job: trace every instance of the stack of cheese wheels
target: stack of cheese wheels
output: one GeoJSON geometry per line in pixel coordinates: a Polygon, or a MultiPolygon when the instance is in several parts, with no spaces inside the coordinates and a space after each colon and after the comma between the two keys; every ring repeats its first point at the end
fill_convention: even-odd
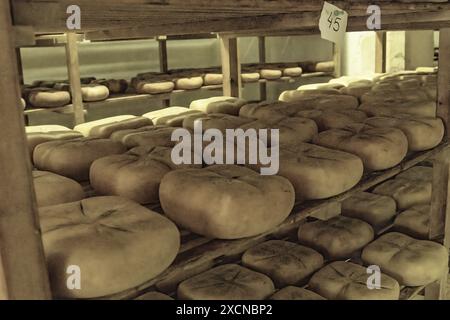
{"type": "Polygon", "coordinates": [[[345,216],[362,220],[368,223],[377,231],[378,231],[388,226],[393,220],[396,214],[396,201],[390,197],[366,192],[360,192],[353,195],[342,202],[342,214],[345,216]]]}
{"type": "Polygon", "coordinates": [[[374,127],[389,127],[401,129],[408,139],[408,147],[410,151],[421,151],[431,149],[437,146],[441,142],[444,135],[444,126],[442,120],[439,118],[421,117],[405,114],[399,114],[389,117],[375,117],[367,119],[365,123],[374,127]]]}
{"type": "Polygon", "coordinates": [[[41,126],[29,126],[25,127],[27,142],[31,157],[32,157],[35,147],[40,144],[45,142],[57,140],[66,140],[84,137],[81,133],[70,129],[66,127],[58,125],[43,125],[41,126]]]}
{"type": "Polygon", "coordinates": [[[332,129],[340,129],[344,128],[353,123],[358,122],[363,122],[367,119],[367,115],[363,112],[358,110],[347,109],[339,110],[329,110],[310,109],[306,110],[302,110],[295,115],[299,116],[309,118],[315,121],[318,127],[319,131],[322,131],[332,129]]]}
{"type": "Polygon", "coordinates": [[[108,156],[94,161],[90,169],[90,179],[91,185],[98,195],[113,195],[122,196],[143,204],[149,204],[158,203],[159,199],[159,188],[160,182],[164,175],[169,172],[176,169],[201,168],[201,165],[177,165],[172,162],[171,155],[172,149],[167,147],[137,147],[125,154],[108,156]]]}
{"type": "Polygon", "coordinates": [[[119,142],[128,148],[133,148],[139,146],[165,146],[169,147],[173,146],[177,143],[171,140],[172,134],[176,128],[172,127],[162,126],[147,126],[136,129],[133,129],[117,131],[112,134],[110,138],[114,141],[119,142]]]}
{"type": "Polygon", "coordinates": [[[151,120],[147,118],[130,115],[122,115],[118,116],[110,117],[94,121],[86,122],[82,124],[77,125],[74,129],[82,134],[87,137],[104,138],[108,138],[116,131],[131,129],[135,129],[146,126],[152,125],[151,120]]]}
{"type": "Polygon", "coordinates": [[[235,116],[224,114],[218,114],[209,114],[204,116],[200,115],[194,115],[186,117],[183,122],[183,127],[191,130],[195,129],[195,123],[201,123],[202,131],[206,131],[208,129],[217,129],[223,132],[227,129],[235,129],[240,127],[251,122],[253,120],[235,116]]]}
{"type": "Polygon", "coordinates": [[[129,200],[118,197],[93,197],[81,201],[40,208],[39,212],[43,243],[48,267],[51,286],[53,295],[57,298],[95,298],[113,294],[124,290],[130,289],[150,280],[162,272],[171,264],[179,250],[180,236],[177,227],[168,219],[129,200]],[[71,290],[67,283],[67,271],[70,266],[77,266],[81,272],[81,289],[71,290]]]}
{"type": "Polygon", "coordinates": [[[199,111],[210,114],[211,113],[219,113],[233,115],[238,116],[240,108],[248,102],[243,99],[225,96],[218,96],[220,97],[215,97],[204,99],[192,101],[190,105],[190,109],[199,111]]]}
{"type": "Polygon", "coordinates": [[[162,179],[159,192],[161,204],[165,214],[179,225],[198,234],[213,238],[228,239],[235,239],[253,236],[263,233],[279,225],[289,214],[294,204],[295,196],[293,187],[287,179],[279,176],[273,176],[261,175],[247,168],[233,165],[214,165],[203,169],[182,169],[169,172],[162,179]]]}
{"type": "Polygon", "coordinates": [[[194,77],[189,77],[179,78],[174,80],[175,84],[175,89],[178,90],[193,90],[201,88],[203,85],[203,78],[200,76],[192,76],[194,77]]]}
{"type": "Polygon", "coordinates": [[[299,117],[286,117],[270,120],[256,120],[239,127],[245,131],[249,129],[259,130],[262,129],[272,130],[273,129],[278,130],[278,141],[276,141],[272,131],[270,137],[272,142],[267,146],[273,146],[277,145],[282,146],[286,146],[303,142],[309,142],[317,135],[318,131],[316,123],[311,119],[299,117]]]}
{"type": "Polygon", "coordinates": [[[35,148],[33,156],[35,167],[41,170],[53,172],[80,181],[88,180],[89,175],[89,170],[92,162],[99,158],[114,154],[124,153],[127,149],[121,144],[108,139],[84,138],[76,138],[78,139],[51,141],[40,144],[35,148]]]}
{"type": "Polygon", "coordinates": [[[334,129],[321,132],[312,140],[317,144],[326,147],[333,148],[348,152],[356,155],[362,159],[365,168],[369,170],[382,170],[390,168],[400,163],[406,155],[408,150],[408,142],[407,138],[403,132],[396,128],[375,128],[362,124],[357,123],[349,125],[344,129],[334,129]]]}
{"type": "Polygon", "coordinates": [[[430,207],[429,203],[424,205],[419,205],[413,206],[397,215],[394,222],[394,229],[400,232],[411,236],[415,238],[422,239],[429,239],[430,221],[430,207]]]}
{"type": "Polygon", "coordinates": [[[214,85],[222,85],[223,81],[223,74],[219,73],[206,73],[203,77],[203,81],[205,86],[214,85]]]}
{"type": "Polygon", "coordinates": [[[142,116],[148,118],[156,125],[165,125],[175,127],[181,127],[184,119],[188,116],[195,114],[200,115],[204,115],[202,112],[184,107],[175,106],[171,107],[165,108],[147,113],[142,116]]]}
{"type": "Polygon", "coordinates": [[[71,99],[70,93],[66,91],[62,91],[54,89],[42,88],[36,88],[31,90],[28,94],[27,99],[30,104],[35,107],[46,108],[59,107],[64,106],[70,103],[71,99]]]}
{"type": "Polygon", "coordinates": [[[110,94],[121,94],[126,92],[128,88],[129,84],[128,83],[125,79],[110,79],[106,80],[95,80],[91,83],[106,86],[108,89],[110,94]]]}
{"type": "Polygon", "coordinates": [[[186,300],[262,300],[272,295],[275,290],[274,285],[270,278],[260,273],[256,272],[235,264],[227,264],[209,270],[184,281],[178,286],[177,295],[179,299],[186,300]]]}
{"type": "Polygon", "coordinates": [[[419,286],[429,284],[442,278],[448,270],[448,250],[443,246],[435,242],[415,239],[403,234],[395,232],[391,232],[384,235],[365,247],[362,253],[362,258],[365,263],[369,265],[377,265],[385,273],[396,279],[401,285],[412,286],[419,286]]]}
{"type": "Polygon", "coordinates": [[[303,288],[292,286],[288,286],[278,291],[269,298],[271,300],[325,300],[325,298],[319,295],[312,291],[303,288]]]}
{"type": "Polygon", "coordinates": [[[107,99],[109,96],[109,91],[107,86],[94,84],[90,84],[88,85],[83,85],[81,89],[81,90],[83,101],[88,102],[92,102],[101,101],[107,99]]]}
{"type": "Polygon", "coordinates": [[[283,74],[283,76],[288,77],[299,77],[302,75],[303,71],[301,67],[287,67],[282,70],[283,74]]]}
{"type": "Polygon", "coordinates": [[[375,289],[368,286],[370,274],[368,273],[366,268],[354,263],[341,261],[337,261],[328,265],[313,275],[309,283],[309,289],[330,300],[398,300],[400,296],[400,285],[395,279],[383,273],[380,275],[382,287],[375,289]]]}
{"type": "MultiPolygon", "coordinates": [[[[342,193],[354,187],[360,180],[363,174],[363,165],[361,159],[354,155],[345,152],[322,147],[305,143],[301,143],[293,145],[281,147],[279,151],[279,168],[278,175],[282,176],[288,179],[294,187],[297,200],[302,200],[325,199],[342,193]]],[[[259,164],[258,168],[264,166],[259,164]]]]}
{"type": "Polygon", "coordinates": [[[50,172],[34,170],[36,171],[32,171],[34,187],[36,195],[36,201],[38,206],[40,207],[65,203],[82,200],[85,196],[82,186],[77,182],[71,179],[50,172]]]}
{"type": "Polygon", "coordinates": [[[281,288],[290,285],[302,285],[306,284],[308,278],[317,270],[322,267],[324,261],[322,255],[312,249],[290,242],[278,240],[271,240],[258,245],[246,251],[242,257],[242,262],[244,266],[267,275],[273,280],[276,287],[281,288]]]}
{"type": "Polygon", "coordinates": [[[373,228],[367,223],[361,220],[342,216],[338,216],[326,221],[318,220],[301,225],[298,231],[298,238],[300,243],[310,247],[322,253],[326,259],[336,260],[340,259],[349,258],[356,252],[364,247],[373,240],[374,236],[373,228]]]}
{"type": "Polygon", "coordinates": [[[259,72],[260,76],[262,79],[271,80],[276,80],[281,78],[283,74],[282,71],[283,70],[276,69],[272,69],[266,68],[264,69],[260,69],[259,72]]]}
{"type": "Polygon", "coordinates": [[[132,85],[138,94],[159,94],[172,92],[174,90],[175,86],[174,82],[169,80],[160,80],[144,79],[140,79],[134,78],[132,81],[132,85]]]}
{"type": "Polygon", "coordinates": [[[247,71],[247,72],[244,71],[241,75],[242,82],[246,83],[250,83],[259,81],[261,77],[260,73],[258,72],[251,72],[247,71]]]}

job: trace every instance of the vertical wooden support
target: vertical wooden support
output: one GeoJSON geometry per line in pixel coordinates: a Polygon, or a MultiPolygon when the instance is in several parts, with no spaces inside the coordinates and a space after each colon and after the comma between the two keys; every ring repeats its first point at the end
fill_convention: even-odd
{"type": "Polygon", "coordinates": [[[378,31],[380,32],[376,32],[375,47],[375,72],[378,73],[382,73],[386,72],[386,33],[383,31],[378,31]]]}
{"type": "Polygon", "coordinates": [[[237,39],[229,36],[223,35],[219,35],[219,39],[221,55],[222,66],[223,80],[223,92],[224,96],[241,97],[241,90],[242,86],[241,75],[241,65],[240,65],[238,48],[237,39]]]}
{"type": "Polygon", "coordinates": [[[0,142],[0,193],[1,197],[0,206],[0,299],[51,299],[48,277],[37,212],[30,161],[26,143],[23,116],[23,110],[20,106],[20,94],[16,55],[13,43],[9,0],[0,0],[0,58],[0,111],[2,115],[0,119],[0,127],[2,138],[0,142]]]}
{"type": "MultiPolygon", "coordinates": [[[[168,64],[167,43],[167,37],[163,36],[161,36],[157,38],[158,44],[159,56],[160,72],[163,73],[167,73],[168,71],[168,64]]],[[[164,101],[163,99],[163,104],[166,108],[170,106],[170,99],[165,99],[164,101]]]]}
{"type": "Polygon", "coordinates": [[[85,122],[83,101],[82,97],[80,76],[79,63],[78,47],[77,42],[77,37],[75,32],[67,32],[66,51],[66,57],[70,86],[72,99],[72,103],[74,111],[74,121],[75,125],[77,125],[85,122]]]}
{"type": "MultiPolygon", "coordinates": [[[[444,245],[449,251],[450,245],[450,169],[450,150],[445,150],[434,159],[433,178],[433,190],[430,217],[430,226],[429,235],[430,239],[435,239],[444,236],[444,245]]],[[[450,129],[449,106],[450,61],[446,58],[450,55],[450,28],[440,30],[440,53],[438,79],[437,106],[437,116],[443,120],[446,128],[445,142],[449,141],[448,129],[450,129]]],[[[441,280],[427,287],[425,291],[427,299],[445,299],[446,295],[448,270],[443,276],[441,280]]]]}
{"type": "Polygon", "coordinates": [[[22,63],[21,53],[20,48],[17,48],[15,49],[16,53],[16,57],[18,69],[19,84],[22,85],[24,84],[23,70],[22,63]]]}
{"type": "MultiPolygon", "coordinates": [[[[265,37],[263,36],[259,36],[258,38],[259,58],[259,62],[263,64],[266,63],[266,50],[265,37]]],[[[263,101],[267,100],[267,82],[260,82],[260,100],[263,101]]]]}
{"type": "Polygon", "coordinates": [[[342,57],[340,45],[336,44],[333,44],[333,55],[334,67],[334,71],[333,76],[336,77],[336,78],[341,76],[342,75],[341,72],[342,57]]]}

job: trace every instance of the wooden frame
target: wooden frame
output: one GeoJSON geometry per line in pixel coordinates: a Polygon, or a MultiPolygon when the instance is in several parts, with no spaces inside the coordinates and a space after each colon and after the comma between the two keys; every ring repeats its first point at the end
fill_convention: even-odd
{"type": "Polygon", "coordinates": [[[223,83],[223,92],[224,96],[241,97],[242,91],[241,66],[239,59],[239,53],[237,39],[236,37],[232,37],[225,35],[219,35],[219,44],[220,48],[222,65],[223,83]]]}

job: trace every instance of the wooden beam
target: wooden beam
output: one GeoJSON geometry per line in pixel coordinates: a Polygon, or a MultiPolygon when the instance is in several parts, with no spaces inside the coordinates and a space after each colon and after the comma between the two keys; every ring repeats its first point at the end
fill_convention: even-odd
{"type": "Polygon", "coordinates": [[[85,122],[83,99],[82,97],[81,86],[79,64],[78,46],[77,41],[77,37],[76,33],[72,32],[67,32],[67,41],[65,46],[66,50],[66,57],[68,73],[69,78],[72,101],[74,116],[74,124],[77,125],[85,122]]]}
{"type": "Polygon", "coordinates": [[[221,56],[222,65],[223,81],[223,94],[226,96],[241,97],[241,89],[242,85],[241,74],[241,64],[240,66],[238,47],[237,38],[232,38],[225,36],[219,35],[219,39],[221,56]]]}
{"type": "Polygon", "coordinates": [[[375,50],[375,72],[378,73],[382,73],[386,72],[386,32],[384,31],[378,31],[377,33],[376,31],[375,50]]]}
{"type": "Polygon", "coordinates": [[[333,76],[337,78],[341,76],[342,74],[341,68],[342,62],[342,56],[341,45],[334,43],[333,46],[333,53],[334,69],[333,76]]]}
{"type": "MultiPolygon", "coordinates": [[[[167,38],[165,37],[160,37],[157,39],[158,43],[159,56],[160,72],[163,73],[167,73],[168,71],[168,64],[167,43],[167,38]]],[[[168,107],[170,106],[170,98],[168,99],[162,100],[163,106],[168,107]]]]}
{"type": "MultiPolygon", "coordinates": [[[[266,63],[266,46],[265,37],[263,36],[259,36],[258,39],[259,62],[260,63],[266,63]]],[[[260,100],[263,101],[267,100],[267,82],[260,82],[260,100]]]]}
{"type": "Polygon", "coordinates": [[[0,203],[0,299],[47,299],[51,298],[47,271],[40,230],[31,171],[31,165],[26,142],[23,111],[20,107],[20,93],[17,66],[9,4],[9,0],[0,0],[0,49],[0,98],[2,102],[0,106],[0,127],[2,138],[0,142],[0,192],[2,199],[0,203]]]}

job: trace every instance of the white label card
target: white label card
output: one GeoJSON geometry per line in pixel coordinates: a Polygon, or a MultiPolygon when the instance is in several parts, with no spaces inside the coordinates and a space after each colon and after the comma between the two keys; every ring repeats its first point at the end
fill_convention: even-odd
{"type": "Polygon", "coordinates": [[[347,28],[348,16],[347,12],[325,1],[322,11],[319,23],[319,28],[321,32],[321,38],[331,41],[335,43],[340,43],[344,40],[344,36],[346,32],[347,28]]]}

